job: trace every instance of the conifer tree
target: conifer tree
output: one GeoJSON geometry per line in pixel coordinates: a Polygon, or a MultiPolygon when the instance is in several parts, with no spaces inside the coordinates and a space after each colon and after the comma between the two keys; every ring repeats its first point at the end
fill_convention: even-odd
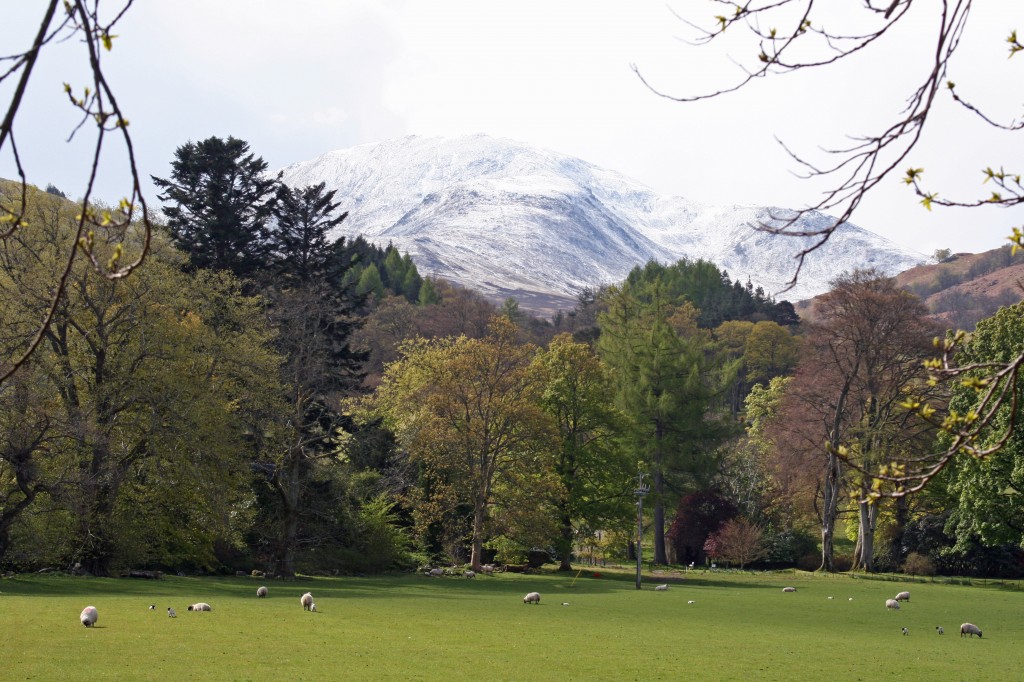
{"type": "Polygon", "coordinates": [[[154,183],[164,191],[158,197],[169,204],[163,208],[169,230],[176,244],[186,252],[195,267],[230,270],[238,276],[249,278],[266,265],[269,251],[267,223],[273,211],[279,178],[266,176],[267,163],[249,151],[249,143],[231,136],[226,139],[211,137],[198,143],[188,142],[176,150],[170,179],[152,177],[154,183]]]}
{"type": "Polygon", "coordinates": [[[339,203],[333,202],[336,190],[325,191],[325,182],[315,185],[293,189],[283,184],[279,186],[274,214],[276,221],[270,233],[270,247],[277,272],[291,279],[306,282],[324,276],[331,259],[329,232],[341,224],[348,212],[337,214],[339,203]]]}

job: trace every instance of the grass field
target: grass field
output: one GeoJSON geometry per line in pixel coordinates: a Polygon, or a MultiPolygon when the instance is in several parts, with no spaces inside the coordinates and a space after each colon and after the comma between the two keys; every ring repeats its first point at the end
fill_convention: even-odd
{"type": "Polygon", "coordinates": [[[285,582],[267,581],[270,598],[256,599],[257,580],[245,578],[168,578],[158,581],[35,576],[0,579],[0,680],[116,679],[135,680],[527,680],[1017,680],[1024,679],[1024,592],[1006,588],[918,583],[797,573],[688,573],[665,592],[653,591],[658,575],[637,592],[631,574],[602,571],[600,579],[585,571],[572,585],[574,574],[480,576],[473,580],[412,575],[366,578],[311,578],[285,582]],[[95,629],[83,628],[77,617],[86,604],[98,607],[99,621],[95,629]],[[887,611],[884,600],[907,588],[913,597],[897,612],[887,611]],[[981,627],[985,638],[961,639],[957,629],[966,620],[981,627]],[[298,597],[307,590],[313,592],[319,613],[303,612],[298,597]],[[522,594],[536,590],[543,596],[540,606],[523,605],[522,594]],[[209,601],[211,613],[189,613],[187,603],[209,601]],[[167,606],[177,609],[177,619],[167,618],[167,606]],[[797,587],[797,593],[783,594],[785,584],[797,587]]]}

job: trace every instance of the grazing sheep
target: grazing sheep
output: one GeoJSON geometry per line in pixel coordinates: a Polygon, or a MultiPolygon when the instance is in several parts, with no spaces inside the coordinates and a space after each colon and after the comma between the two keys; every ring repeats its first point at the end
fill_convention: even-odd
{"type": "Polygon", "coordinates": [[[317,607],[315,602],[314,602],[310,604],[310,611],[313,612],[317,612],[317,607]]]}
{"type": "Polygon", "coordinates": [[[212,611],[212,607],[207,603],[201,603],[192,604],[187,607],[187,611],[212,611]]]}
{"type": "Polygon", "coordinates": [[[904,591],[898,593],[895,597],[896,601],[905,601],[909,602],[910,598],[910,591],[904,591]]]}
{"type": "Polygon", "coordinates": [[[157,610],[156,609],[156,605],[155,604],[151,604],[148,610],[153,611],[157,610]]]}
{"type": "Polygon", "coordinates": [[[536,592],[530,592],[524,596],[523,600],[524,604],[527,603],[539,604],[540,600],[540,594],[536,592]]]}
{"type": "Polygon", "coordinates": [[[83,625],[87,627],[93,627],[98,619],[98,612],[96,608],[90,605],[83,609],[80,615],[80,619],[83,625]]]}
{"type": "Polygon", "coordinates": [[[428,575],[431,577],[440,577],[444,575],[444,570],[440,568],[433,568],[428,571],[428,575]]]}
{"type": "Polygon", "coordinates": [[[936,626],[936,629],[937,633],[941,635],[944,634],[944,630],[942,626],[936,626]]]}
{"type": "Polygon", "coordinates": [[[470,570],[465,570],[464,575],[467,579],[471,579],[475,578],[476,574],[474,571],[470,570]]]}
{"type": "Polygon", "coordinates": [[[834,597],[832,596],[828,596],[827,599],[829,600],[833,600],[834,597]]]}
{"type": "Polygon", "coordinates": [[[976,633],[979,638],[983,637],[982,636],[982,632],[976,625],[969,623],[963,623],[960,627],[960,631],[961,637],[968,635],[972,638],[976,633]]]}
{"type": "Polygon", "coordinates": [[[495,572],[495,567],[490,564],[485,564],[481,566],[481,572],[485,574],[491,575],[495,572]]]}
{"type": "Polygon", "coordinates": [[[654,587],[655,591],[667,591],[668,587],[668,584],[661,584],[654,587]]]}
{"type": "Polygon", "coordinates": [[[902,627],[901,630],[903,635],[908,635],[909,633],[909,631],[907,627],[902,627]]]}
{"type": "Polygon", "coordinates": [[[899,610],[900,608],[899,602],[894,599],[887,599],[885,603],[886,609],[899,610]]]}
{"type": "Polygon", "coordinates": [[[262,586],[257,589],[256,594],[258,598],[266,598],[268,594],[268,589],[266,586],[262,586]]]}
{"type": "Polygon", "coordinates": [[[694,604],[695,602],[695,600],[688,600],[687,604],[694,604]]]}
{"type": "Polygon", "coordinates": [[[789,586],[785,587],[781,590],[785,593],[793,593],[797,591],[795,587],[789,586]]]}
{"type": "Polygon", "coordinates": [[[168,617],[172,618],[176,618],[176,613],[172,606],[167,608],[167,613],[168,617]]]}
{"type": "Polygon", "coordinates": [[[313,603],[313,596],[308,592],[301,596],[300,602],[304,610],[310,610],[313,603]]]}

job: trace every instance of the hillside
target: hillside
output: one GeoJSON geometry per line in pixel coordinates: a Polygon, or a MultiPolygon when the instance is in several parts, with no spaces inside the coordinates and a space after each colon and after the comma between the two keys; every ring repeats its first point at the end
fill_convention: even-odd
{"type": "MultiPolygon", "coordinates": [[[[683,258],[709,260],[727,271],[732,280],[749,281],[770,293],[780,292],[790,280],[802,239],[775,237],[753,229],[751,225],[770,221],[779,208],[740,206],[706,206],[682,197],[666,197],[620,174],[571,157],[508,140],[479,135],[451,138],[409,137],[327,153],[282,169],[284,183],[296,187],[322,182],[335,191],[350,215],[337,234],[361,235],[378,244],[391,243],[414,258],[420,271],[480,291],[494,300],[516,297],[523,308],[541,313],[571,306],[580,290],[621,281],[634,266],[653,260],[669,264],[683,258]]],[[[799,284],[779,298],[798,300],[823,292],[836,272],[869,264],[891,275],[925,261],[926,257],[848,223],[806,261],[799,284]]],[[[825,225],[828,216],[811,213],[799,226],[825,225]]]]}

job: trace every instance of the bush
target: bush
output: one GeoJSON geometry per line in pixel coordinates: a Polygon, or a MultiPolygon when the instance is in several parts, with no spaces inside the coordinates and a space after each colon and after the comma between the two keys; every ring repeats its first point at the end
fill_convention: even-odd
{"type": "Polygon", "coordinates": [[[903,572],[910,575],[933,576],[936,572],[934,563],[929,557],[916,552],[911,552],[907,557],[903,566],[903,572]]]}

